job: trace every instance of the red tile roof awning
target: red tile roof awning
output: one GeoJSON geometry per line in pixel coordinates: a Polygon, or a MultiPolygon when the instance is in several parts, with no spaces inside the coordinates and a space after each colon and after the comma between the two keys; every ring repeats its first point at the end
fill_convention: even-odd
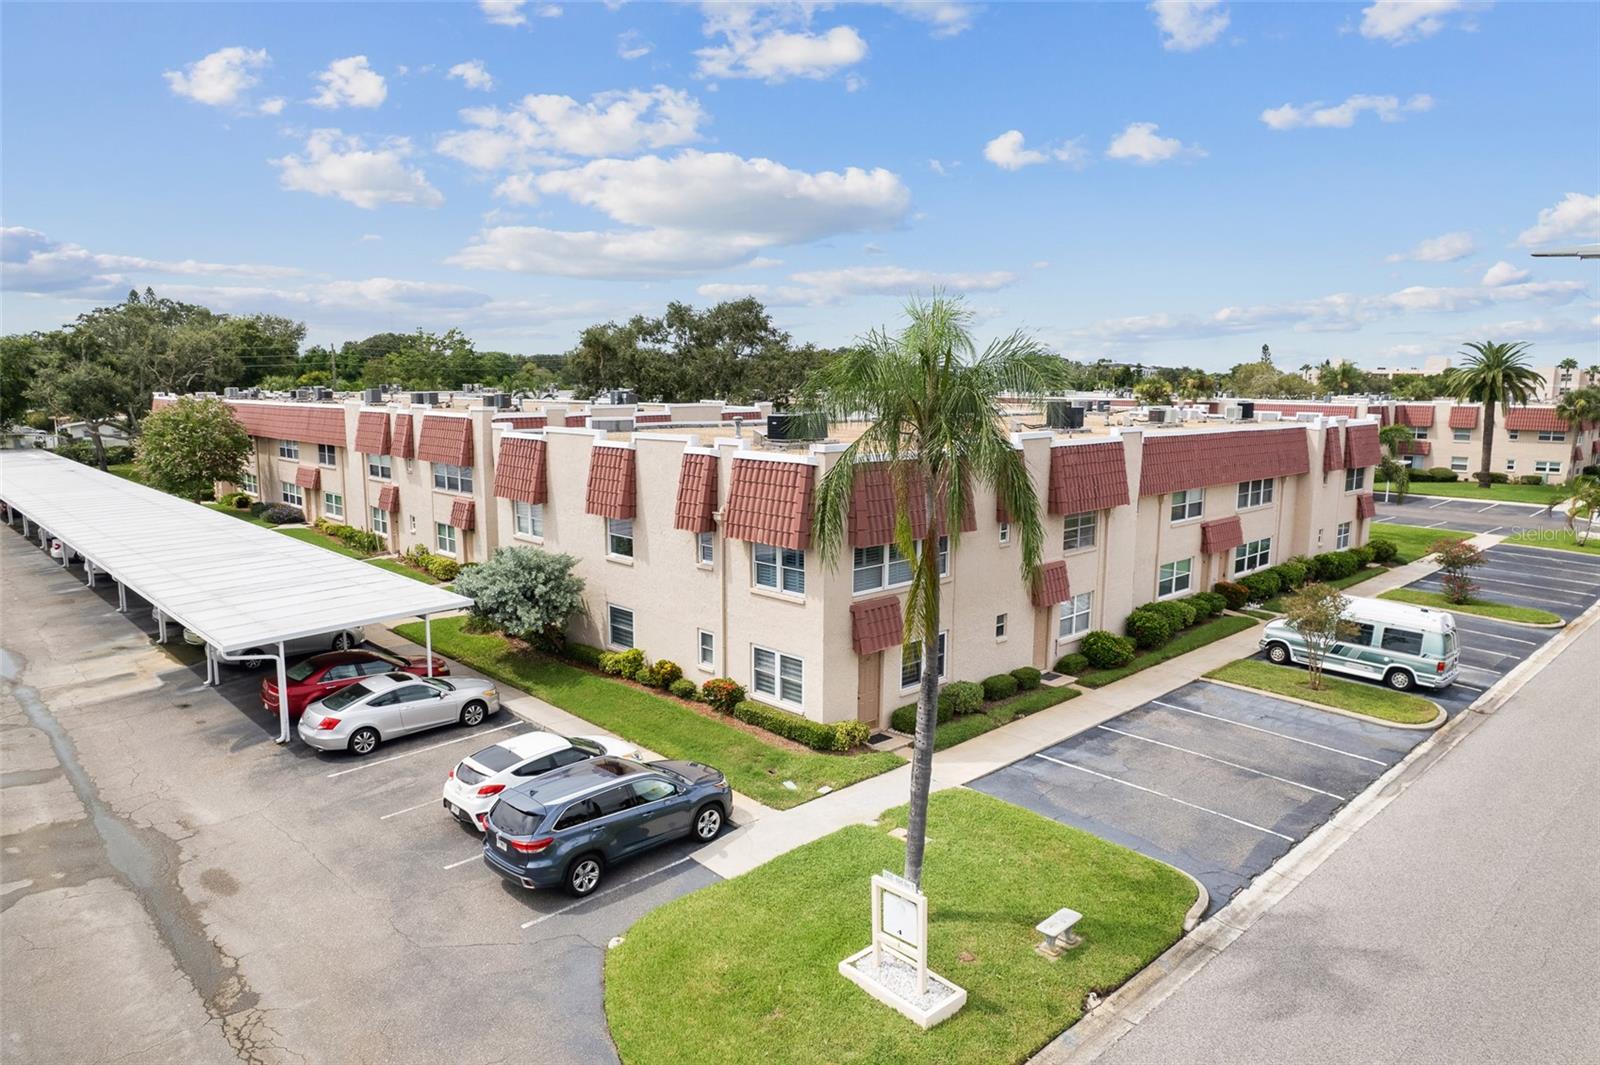
{"type": "Polygon", "coordinates": [[[472,422],[469,418],[424,415],[416,457],[424,461],[466,467],[473,466],[472,422]]]}
{"type": "Polygon", "coordinates": [[[499,497],[540,505],[547,500],[547,461],[545,440],[507,436],[502,438],[495,470],[494,494],[499,497]]]}
{"type": "Polygon", "coordinates": [[[799,550],[809,548],[812,522],[815,468],[812,464],[772,459],[735,458],[731,473],[729,497],[724,509],[724,533],[731,538],[799,550]]]}
{"type": "Polygon", "coordinates": [[[1203,554],[1216,554],[1230,551],[1244,543],[1241,519],[1236,515],[1204,522],[1201,526],[1202,539],[1201,550],[1203,554]]]}
{"type": "Polygon", "coordinates": [[[564,416],[563,427],[576,427],[580,428],[587,427],[589,417],[589,413],[581,413],[577,414],[569,413],[564,416]]]}
{"type": "Polygon", "coordinates": [[[342,446],[346,444],[343,407],[328,406],[296,405],[273,401],[225,401],[247,433],[252,437],[342,446]]]}
{"type": "Polygon", "coordinates": [[[1344,430],[1336,425],[1325,429],[1323,465],[1323,472],[1326,473],[1342,469],[1344,465],[1343,436],[1344,430]]]}
{"type": "MultiPolygon", "coordinates": [[[[871,547],[894,541],[897,515],[894,472],[886,462],[862,465],[855,473],[847,519],[851,547],[871,547]]],[[[925,481],[920,468],[913,463],[905,463],[903,471],[905,504],[911,537],[919,540],[926,535],[928,529],[925,481]]],[[[963,533],[976,530],[975,508],[969,484],[964,495],[960,528],[963,533]]],[[[948,514],[941,500],[936,500],[935,525],[940,535],[948,535],[948,514]]]]}
{"type": "Polygon", "coordinates": [[[1399,453],[1403,455],[1420,456],[1428,456],[1431,452],[1431,442],[1424,440],[1401,441],[1399,453]]]}
{"type": "Polygon", "coordinates": [[[378,497],[378,509],[385,513],[399,513],[399,495],[398,486],[381,486],[378,497]]]}
{"type": "Polygon", "coordinates": [[[370,455],[389,455],[391,448],[391,437],[389,419],[386,412],[378,411],[364,411],[359,413],[355,446],[356,451],[370,455]]]}
{"type": "Polygon", "coordinates": [[[1031,595],[1032,603],[1037,607],[1047,607],[1069,600],[1071,596],[1067,564],[1063,559],[1040,565],[1031,595]]]}
{"type": "Polygon", "coordinates": [[[1415,404],[1411,405],[1401,405],[1396,408],[1395,423],[1413,428],[1430,428],[1434,423],[1434,408],[1430,405],[1415,404]]]}
{"type": "Polygon", "coordinates": [[[1365,492],[1357,495],[1357,518],[1362,519],[1369,519],[1374,517],[1376,512],[1375,499],[1373,493],[1365,492]]]}
{"type": "Polygon", "coordinates": [[[1143,448],[1143,467],[1139,491],[1141,496],[1159,495],[1187,489],[1309,473],[1308,429],[1300,427],[1265,430],[1244,429],[1226,432],[1177,432],[1145,437],[1143,448]]]}
{"type": "Polygon", "coordinates": [[[542,415],[513,415],[511,416],[496,416],[493,420],[493,425],[506,428],[521,430],[541,429],[546,427],[547,423],[546,417],[542,415]]]}
{"type": "Polygon", "coordinates": [[[635,413],[634,418],[636,424],[651,424],[670,423],[672,416],[670,413],[662,412],[657,413],[635,413]]]}
{"type": "Polygon", "coordinates": [[[1564,432],[1569,428],[1567,422],[1557,416],[1554,408],[1530,408],[1525,407],[1511,409],[1506,417],[1505,426],[1506,430],[1525,431],[1545,431],[1564,432]]]}
{"type": "Polygon", "coordinates": [[[415,455],[414,441],[412,423],[412,415],[408,413],[400,413],[395,416],[391,446],[393,456],[404,459],[412,459],[415,455]]]}
{"type": "Polygon", "coordinates": [[[1375,466],[1382,460],[1382,455],[1378,427],[1370,424],[1348,426],[1345,445],[1345,469],[1354,469],[1375,466]]]}
{"type": "Polygon", "coordinates": [[[472,531],[475,525],[475,501],[466,499],[458,499],[453,501],[449,524],[454,527],[463,531],[472,531]]]}
{"type": "Polygon", "coordinates": [[[1074,514],[1091,512],[1128,504],[1130,500],[1122,442],[1069,444],[1051,447],[1047,511],[1051,514],[1074,514]]]}
{"type": "Polygon", "coordinates": [[[1475,406],[1456,406],[1451,409],[1449,416],[1448,423],[1450,429],[1477,429],[1479,418],[1479,409],[1475,406]]]}
{"type": "Polygon", "coordinates": [[[898,597],[890,595],[851,603],[852,642],[855,652],[862,655],[871,654],[901,644],[904,631],[901,604],[898,597]]]}
{"type": "Polygon", "coordinates": [[[301,466],[296,469],[295,481],[296,485],[312,490],[317,490],[320,486],[320,469],[313,466],[301,466]]]}
{"type": "Polygon", "coordinates": [[[681,463],[674,518],[674,528],[695,533],[707,533],[715,530],[714,515],[718,500],[718,457],[710,454],[684,453],[681,463]]]}
{"type": "Polygon", "coordinates": [[[636,477],[635,454],[632,448],[597,444],[591,448],[585,507],[587,513],[615,519],[633,519],[636,515],[636,477]]]}
{"type": "MultiPolygon", "coordinates": [[[[1254,408],[1256,412],[1277,412],[1291,417],[1301,413],[1311,413],[1332,417],[1339,416],[1352,417],[1356,416],[1357,410],[1354,406],[1313,403],[1288,403],[1255,401],[1254,408]]],[[[1237,401],[1226,401],[1231,404],[1237,401]]]]}

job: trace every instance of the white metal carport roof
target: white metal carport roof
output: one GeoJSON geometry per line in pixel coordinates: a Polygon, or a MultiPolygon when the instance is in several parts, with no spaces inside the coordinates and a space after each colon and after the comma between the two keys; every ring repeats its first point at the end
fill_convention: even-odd
{"type": "Polygon", "coordinates": [[[166,614],[226,654],[271,646],[283,641],[401,618],[456,611],[471,606],[470,598],[422,583],[53,454],[37,450],[0,450],[0,498],[166,614]]]}

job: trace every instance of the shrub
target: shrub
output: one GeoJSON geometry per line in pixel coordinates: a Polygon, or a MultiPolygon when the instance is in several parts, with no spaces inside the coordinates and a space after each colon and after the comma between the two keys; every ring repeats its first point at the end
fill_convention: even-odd
{"type": "Polygon", "coordinates": [[[1373,538],[1367,546],[1372,549],[1374,561],[1385,565],[1394,561],[1398,554],[1398,547],[1393,541],[1382,538],[1373,538]]]}
{"type": "Polygon", "coordinates": [[[701,687],[701,697],[710,706],[722,713],[732,713],[737,705],[745,699],[745,689],[732,679],[724,677],[708,679],[701,687]]]}
{"type": "Polygon", "coordinates": [[[1541,485],[1545,483],[1542,475],[1536,474],[1521,475],[1518,479],[1518,483],[1522,485],[1541,485]]]}
{"type": "Polygon", "coordinates": [[[1240,583],[1246,588],[1253,602],[1263,602],[1276,596],[1282,588],[1276,575],[1269,570],[1244,576],[1240,579],[1240,583]]]}
{"type": "Polygon", "coordinates": [[[1019,691],[1027,691],[1037,689],[1041,684],[1041,670],[1030,666],[1024,666],[1013,670],[1009,673],[1017,682],[1019,691]]]}
{"type": "Polygon", "coordinates": [[[1358,568],[1364,568],[1372,563],[1375,557],[1375,551],[1368,545],[1363,545],[1350,549],[1350,553],[1354,556],[1358,564],[1358,568]]]}
{"type": "Polygon", "coordinates": [[[241,492],[236,491],[225,493],[216,500],[218,505],[232,509],[247,509],[251,502],[250,497],[241,492]],[[240,507],[239,502],[243,498],[244,506],[240,507]]]}
{"type": "Polygon", "coordinates": [[[983,694],[986,701],[998,701],[1012,697],[1017,693],[1019,687],[1018,682],[1010,673],[1002,673],[985,678],[982,683],[983,694]]]}
{"type": "Polygon", "coordinates": [[[1350,576],[1356,572],[1360,567],[1357,557],[1349,551],[1324,552],[1311,558],[1311,577],[1318,581],[1330,581],[1350,576]]]}
{"type": "Polygon", "coordinates": [[[757,702],[747,700],[737,703],[732,713],[738,719],[820,751],[846,751],[866,740],[870,734],[870,728],[862,721],[846,721],[828,724],[813,721],[809,718],[757,702]]]}
{"type": "MultiPolygon", "coordinates": [[[[1428,479],[1435,482],[1454,482],[1458,480],[1458,476],[1457,472],[1445,467],[1436,467],[1427,469],[1428,479]]],[[[1415,472],[1413,472],[1413,478],[1415,478],[1415,472]]]]}
{"type": "MultiPolygon", "coordinates": [[[[575,559],[571,555],[550,553],[534,547],[498,547],[488,561],[460,573],[455,590],[473,599],[475,610],[490,618],[506,632],[525,637],[537,645],[547,648],[557,647],[570,617],[582,609],[583,580],[574,574],[575,559]]],[[[428,562],[428,570],[441,579],[451,579],[434,572],[434,562],[428,562]]],[[[358,537],[373,535],[352,529],[358,537]]]]}
{"type": "Polygon", "coordinates": [[[623,669],[620,652],[602,651],[598,657],[597,664],[601,672],[609,676],[622,676],[623,669]]]}
{"type": "Polygon", "coordinates": [[[912,704],[898,708],[891,713],[890,724],[895,731],[914,735],[916,722],[916,705],[912,704]]]}
{"type": "Polygon", "coordinates": [[[1193,624],[1197,613],[1195,607],[1184,600],[1168,600],[1147,604],[1139,609],[1153,610],[1166,618],[1173,633],[1193,624]]]}
{"type": "Polygon", "coordinates": [[[1214,586],[1214,593],[1222,597],[1228,609],[1237,610],[1241,609],[1249,602],[1250,596],[1249,590],[1242,585],[1231,581],[1219,581],[1214,586]]]}
{"type": "Polygon", "coordinates": [[[698,694],[697,686],[693,681],[683,677],[679,677],[668,685],[668,689],[671,694],[681,699],[694,701],[698,694]]]}
{"type": "Polygon", "coordinates": [[[676,681],[682,678],[683,672],[680,666],[673,661],[664,659],[656,661],[638,671],[636,679],[646,686],[658,689],[668,689],[676,681]]]}
{"type": "Polygon", "coordinates": [[[426,563],[426,571],[437,580],[443,582],[454,581],[460,574],[462,567],[456,560],[440,555],[430,555],[426,563]]]}
{"type": "Polygon", "coordinates": [[[1509,475],[1499,472],[1491,472],[1489,478],[1491,484],[1504,484],[1509,482],[1509,475]]]}
{"type": "Polygon", "coordinates": [[[232,505],[233,509],[244,511],[250,510],[256,505],[250,496],[242,492],[236,493],[232,505]]]}
{"type": "Polygon", "coordinates": [[[635,648],[618,652],[605,652],[600,655],[599,664],[602,671],[609,675],[633,679],[639,671],[645,667],[645,660],[642,650],[635,648]]]}
{"type": "Polygon", "coordinates": [[[1054,667],[1056,672],[1074,676],[1080,675],[1090,668],[1090,660],[1084,653],[1070,653],[1059,658],[1056,662],[1054,667]]]}
{"type": "Polygon", "coordinates": [[[948,704],[950,714],[958,715],[972,713],[981,709],[984,696],[984,689],[979,683],[967,681],[955,681],[944,686],[939,693],[938,698],[941,716],[948,704]]]}
{"type": "Polygon", "coordinates": [[[564,645],[563,652],[568,658],[580,664],[593,668],[599,667],[601,659],[609,653],[591,645],[569,642],[564,645]]]}
{"type": "Polygon", "coordinates": [[[1136,649],[1133,641],[1105,630],[1090,630],[1084,637],[1080,645],[1082,653],[1089,665],[1099,669],[1121,668],[1131,662],[1136,649]]]}
{"type": "Polygon", "coordinates": [[[1159,647],[1167,642],[1172,636],[1173,626],[1164,613],[1142,607],[1130,613],[1126,623],[1126,632],[1138,648],[1147,649],[1159,647]]]}
{"type": "Polygon", "coordinates": [[[1278,565],[1273,569],[1279,578],[1281,590],[1295,590],[1305,583],[1308,572],[1306,565],[1299,561],[1292,559],[1278,565]]]}
{"type": "Polygon", "coordinates": [[[1203,603],[1207,614],[1213,617],[1221,615],[1228,606],[1228,601],[1224,596],[1216,592],[1202,592],[1196,594],[1195,599],[1203,603]]]}
{"type": "Polygon", "coordinates": [[[297,523],[303,523],[305,515],[301,509],[291,505],[279,503],[269,506],[262,514],[262,520],[274,525],[297,523]]]}

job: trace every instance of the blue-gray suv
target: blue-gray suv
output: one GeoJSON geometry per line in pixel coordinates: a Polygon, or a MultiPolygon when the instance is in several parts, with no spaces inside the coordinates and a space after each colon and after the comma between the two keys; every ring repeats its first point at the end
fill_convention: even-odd
{"type": "Polygon", "coordinates": [[[484,864],[506,879],[529,889],[561,886],[576,897],[595,892],[609,864],[684,836],[708,843],[720,833],[731,810],[732,794],[722,772],[695,762],[667,760],[650,763],[608,756],[574,764],[502,793],[488,814],[484,848],[484,864]]]}

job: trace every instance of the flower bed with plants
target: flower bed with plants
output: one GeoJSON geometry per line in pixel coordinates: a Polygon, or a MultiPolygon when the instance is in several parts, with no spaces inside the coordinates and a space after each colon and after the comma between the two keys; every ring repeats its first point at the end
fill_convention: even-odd
{"type": "MultiPolygon", "coordinates": [[[[1040,671],[1032,667],[1020,667],[1010,672],[991,676],[980,683],[961,681],[949,683],[941,691],[937,707],[934,747],[936,751],[945,749],[1017,719],[1080,695],[1076,689],[1066,687],[1042,688],[1040,671]]],[[[916,725],[916,707],[914,703],[897,708],[891,715],[891,728],[913,736],[916,725]]]]}

